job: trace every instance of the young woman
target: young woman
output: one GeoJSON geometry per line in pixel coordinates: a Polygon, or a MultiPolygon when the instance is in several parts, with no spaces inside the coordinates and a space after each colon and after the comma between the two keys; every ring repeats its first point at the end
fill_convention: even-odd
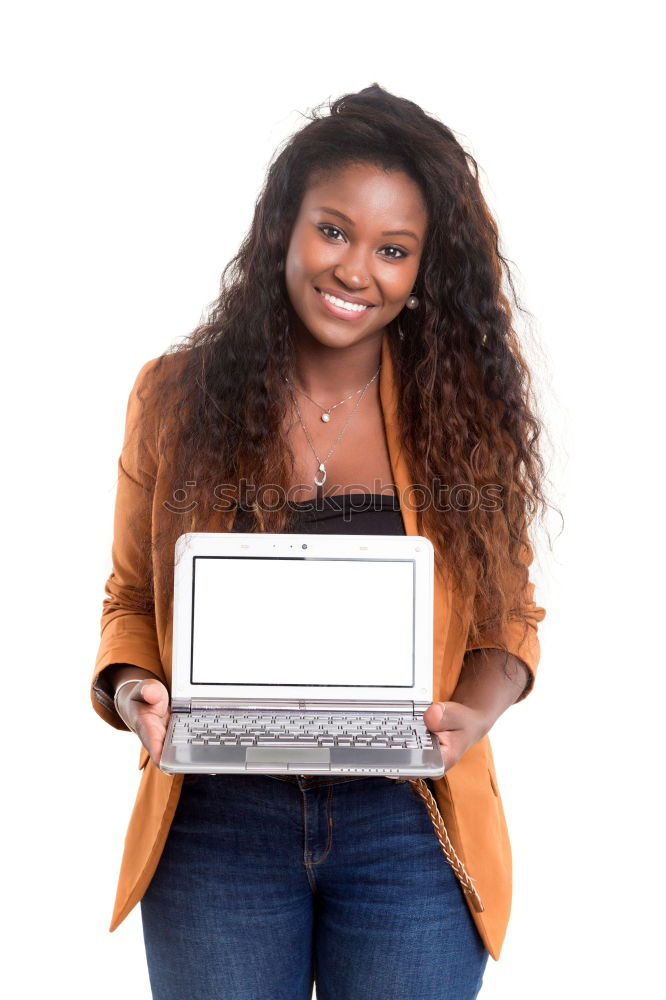
{"type": "Polygon", "coordinates": [[[152,994],[160,1000],[309,998],[315,979],[319,998],[476,998],[488,955],[499,957],[510,907],[510,848],[487,734],[500,714],[530,691],[539,657],[537,625],[546,612],[533,601],[528,527],[543,502],[538,422],[531,406],[529,376],[515,336],[505,282],[512,288],[495,227],[480,190],[475,163],[448,128],[413,104],[374,86],[335,101],[288,141],[269,169],[249,233],[223,275],[221,293],[208,319],[186,342],[143,366],[130,397],[119,474],[113,554],[92,691],[94,709],[115,728],[134,730],[142,744],[142,781],[127,837],[112,930],[140,899],[152,994]],[[423,718],[440,739],[447,773],[429,784],[431,811],[410,782],[372,778],[292,776],[168,776],[157,769],[169,714],[173,544],[187,530],[425,533],[436,547],[434,701],[423,718]],[[443,856],[435,829],[444,823],[453,848],[453,866],[443,856]]]}

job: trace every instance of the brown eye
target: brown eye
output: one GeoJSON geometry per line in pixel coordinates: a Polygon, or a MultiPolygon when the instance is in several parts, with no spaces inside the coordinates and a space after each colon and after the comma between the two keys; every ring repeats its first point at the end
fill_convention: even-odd
{"type": "Polygon", "coordinates": [[[392,245],[384,248],[383,247],[383,251],[394,251],[395,253],[390,254],[385,254],[388,259],[397,260],[402,259],[407,256],[407,253],[399,247],[392,245]]]}
{"type": "Polygon", "coordinates": [[[336,235],[330,235],[331,233],[335,234],[344,235],[341,230],[334,226],[330,225],[322,225],[318,227],[323,234],[328,238],[333,240],[338,241],[336,235]]]}

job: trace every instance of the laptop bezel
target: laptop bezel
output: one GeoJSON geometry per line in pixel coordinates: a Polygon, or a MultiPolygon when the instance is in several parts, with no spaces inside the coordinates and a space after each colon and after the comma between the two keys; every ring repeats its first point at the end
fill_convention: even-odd
{"type": "Polygon", "coordinates": [[[433,677],[434,552],[431,541],[421,536],[330,535],[212,532],[186,532],[178,538],[175,548],[172,657],[172,699],[180,701],[227,702],[235,700],[306,702],[362,702],[429,703],[432,697],[433,677]],[[190,678],[193,599],[193,567],[196,556],[244,556],[278,558],[296,554],[304,559],[322,557],[378,559],[409,559],[414,561],[414,684],[410,687],[390,687],[334,686],[323,696],[317,685],[244,685],[192,684],[190,678]]]}

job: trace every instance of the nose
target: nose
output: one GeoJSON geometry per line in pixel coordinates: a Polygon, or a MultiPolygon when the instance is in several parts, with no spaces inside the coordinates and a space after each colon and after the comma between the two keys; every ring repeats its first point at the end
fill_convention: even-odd
{"type": "Polygon", "coordinates": [[[343,259],[339,260],[333,272],[335,278],[348,288],[356,290],[366,288],[370,283],[370,270],[364,252],[359,248],[355,250],[350,245],[343,259]]]}

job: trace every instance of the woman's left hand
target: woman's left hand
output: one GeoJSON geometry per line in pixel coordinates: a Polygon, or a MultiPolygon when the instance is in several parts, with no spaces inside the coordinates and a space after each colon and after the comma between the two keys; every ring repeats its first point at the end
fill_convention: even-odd
{"type": "Polygon", "coordinates": [[[446,772],[456,764],[469,747],[485,736],[491,727],[484,713],[458,702],[449,701],[434,703],[424,712],[423,720],[428,729],[437,735],[440,743],[446,772]]]}

